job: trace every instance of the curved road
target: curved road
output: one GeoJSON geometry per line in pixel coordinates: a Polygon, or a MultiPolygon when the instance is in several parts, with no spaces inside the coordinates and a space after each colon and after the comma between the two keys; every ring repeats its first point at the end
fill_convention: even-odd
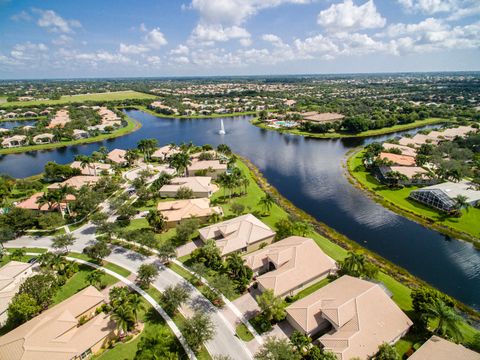
{"type": "MultiPolygon", "coordinates": [[[[211,356],[223,355],[227,355],[233,359],[252,359],[252,355],[244,343],[236,337],[235,330],[225,318],[197,289],[176,273],[163,265],[156,257],[152,256],[148,257],[124,248],[116,246],[112,246],[112,253],[105,260],[127,269],[133,273],[137,274],[139,266],[145,263],[154,263],[159,269],[159,274],[151,285],[160,291],[162,291],[169,286],[180,284],[186,287],[190,292],[190,298],[188,303],[182,307],[181,311],[185,316],[189,316],[196,310],[207,312],[211,317],[216,329],[215,337],[205,345],[211,356]]],[[[95,233],[96,228],[93,224],[89,223],[72,232],[77,240],[74,245],[70,247],[70,251],[81,253],[85,247],[96,242],[95,233]]],[[[51,249],[51,237],[40,237],[36,238],[29,236],[22,236],[5,244],[5,248],[12,247],[35,247],[51,249]]]]}

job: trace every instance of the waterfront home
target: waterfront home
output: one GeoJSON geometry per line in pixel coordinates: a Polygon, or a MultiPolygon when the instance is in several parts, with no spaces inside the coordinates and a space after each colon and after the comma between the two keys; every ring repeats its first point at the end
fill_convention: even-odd
{"type": "Polygon", "coordinates": [[[268,289],[273,290],[275,296],[281,296],[292,295],[328,276],[330,274],[335,272],[337,268],[335,261],[325,254],[312,239],[298,236],[291,236],[244,256],[245,264],[253,270],[256,275],[256,280],[259,288],[262,292],[268,289]]]}
{"type": "Polygon", "coordinates": [[[17,117],[17,113],[11,112],[7,113],[2,116],[5,118],[15,118],[17,117]]]}
{"type": "Polygon", "coordinates": [[[35,126],[29,125],[25,125],[27,126],[23,126],[22,129],[27,132],[32,130],[35,129],[35,126]]]}
{"type": "Polygon", "coordinates": [[[416,163],[415,158],[411,156],[400,155],[391,153],[384,152],[380,152],[379,158],[388,162],[394,165],[403,166],[414,166],[416,163]]]}
{"type": "Polygon", "coordinates": [[[411,157],[415,157],[417,154],[416,150],[414,148],[407,146],[395,144],[387,143],[383,143],[383,146],[384,150],[388,150],[386,152],[389,150],[396,149],[400,151],[402,155],[411,157]]]}
{"type": "Polygon", "coordinates": [[[53,190],[61,188],[65,186],[68,186],[78,190],[79,189],[84,186],[91,186],[97,183],[101,178],[100,176],[86,176],[82,175],[80,176],[74,176],[60,183],[56,183],[49,185],[47,189],[49,190],[53,190]]]}
{"type": "Polygon", "coordinates": [[[210,197],[218,188],[216,185],[211,183],[211,177],[195,176],[197,177],[176,177],[171,179],[170,183],[165,185],[160,188],[159,192],[161,197],[175,197],[179,189],[184,188],[191,189],[193,193],[193,197],[197,198],[210,197]]]}
{"type": "Polygon", "coordinates": [[[7,148],[17,147],[26,145],[27,136],[23,135],[16,135],[2,139],[2,147],[7,148]]]}
{"type": "Polygon", "coordinates": [[[315,111],[311,111],[313,112],[307,112],[300,114],[302,115],[304,120],[312,122],[321,123],[333,122],[342,120],[344,117],[344,115],[336,113],[319,113],[315,111]]]}
{"type": "Polygon", "coordinates": [[[480,360],[480,354],[465,347],[459,344],[454,343],[434,335],[428,340],[407,359],[412,360],[451,360],[455,359],[468,360],[480,360]]]}
{"type": "Polygon", "coordinates": [[[334,353],[339,360],[346,360],[356,357],[362,359],[368,359],[378,351],[378,347],[384,343],[393,344],[406,334],[412,324],[412,322],[393,301],[379,284],[345,275],[307,296],[295,302],[286,308],[288,322],[297,330],[310,336],[327,331],[318,339],[323,348],[334,353]]]}
{"type": "Polygon", "coordinates": [[[87,138],[89,137],[89,133],[87,131],[79,129],[74,129],[72,135],[73,139],[77,140],[87,138]]]}
{"type": "Polygon", "coordinates": [[[44,116],[48,115],[50,114],[50,110],[46,109],[42,111],[39,113],[39,115],[44,116]]]}
{"type": "Polygon", "coordinates": [[[458,182],[446,182],[438,184],[415,190],[410,193],[409,198],[415,200],[435,209],[446,212],[456,210],[457,205],[456,196],[464,196],[466,200],[471,206],[475,206],[480,203],[480,193],[475,184],[465,180],[458,182]]]}
{"type": "Polygon", "coordinates": [[[167,145],[158,149],[151,155],[152,159],[163,161],[167,160],[167,158],[174,154],[181,152],[176,146],[173,146],[167,145]]]}
{"type": "Polygon", "coordinates": [[[16,207],[21,208],[28,210],[40,211],[44,212],[45,211],[58,211],[59,207],[62,213],[67,209],[67,203],[76,200],[75,195],[67,194],[63,201],[60,202],[60,204],[56,203],[46,204],[39,204],[38,201],[43,195],[43,192],[39,192],[29,196],[31,197],[20,202],[15,205],[16,207]]]}
{"type": "Polygon", "coordinates": [[[32,268],[33,264],[15,261],[9,261],[7,264],[0,268],[0,326],[4,325],[8,317],[7,310],[12,298],[15,296],[24,280],[32,275],[32,268]]]}
{"type": "Polygon", "coordinates": [[[32,111],[27,111],[23,113],[23,117],[37,117],[38,115],[38,114],[32,111]]]}
{"type": "Polygon", "coordinates": [[[251,214],[247,214],[199,229],[201,241],[205,242],[211,239],[215,240],[217,246],[220,250],[222,257],[230,253],[238,251],[244,252],[248,252],[256,250],[263,244],[267,245],[273,242],[276,233],[268,226],[251,214]]]}
{"type": "Polygon", "coordinates": [[[402,137],[399,141],[399,145],[410,146],[417,148],[424,144],[430,144],[435,145],[437,144],[439,140],[435,138],[432,138],[427,135],[424,135],[419,133],[417,134],[411,138],[406,137],[402,137]]]}
{"type": "Polygon", "coordinates": [[[191,165],[187,166],[187,176],[194,176],[198,173],[202,175],[210,176],[214,179],[217,179],[218,175],[225,173],[227,169],[227,164],[222,163],[218,160],[193,160],[191,165]]]}
{"type": "Polygon", "coordinates": [[[0,339],[0,358],[12,360],[35,359],[67,360],[76,359],[84,359],[99,351],[102,347],[106,346],[110,340],[116,337],[116,324],[110,317],[102,312],[97,314],[96,310],[106,303],[106,297],[92,286],[88,287],[60,303],[43,312],[39,315],[4,335],[0,339]]]}
{"type": "Polygon", "coordinates": [[[184,219],[195,218],[202,222],[206,221],[214,214],[223,215],[222,208],[217,206],[213,207],[210,207],[210,200],[207,198],[198,198],[196,199],[190,199],[170,201],[162,201],[157,204],[157,209],[164,217],[168,228],[173,228],[184,219]]]}
{"type": "Polygon", "coordinates": [[[395,179],[395,183],[401,185],[405,186],[416,185],[421,185],[425,186],[434,184],[436,182],[435,178],[429,176],[429,172],[421,167],[413,166],[379,166],[374,169],[373,174],[376,179],[382,183],[386,184],[390,184],[392,180],[390,176],[390,172],[399,173],[405,176],[406,178],[399,181],[395,179]]]}
{"type": "Polygon", "coordinates": [[[10,131],[8,128],[0,128],[0,133],[6,133],[10,131]]]}
{"type": "Polygon", "coordinates": [[[102,173],[103,172],[112,173],[113,171],[110,164],[94,162],[84,166],[83,168],[82,165],[80,161],[75,161],[71,163],[70,167],[80,170],[82,175],[93,176],[91,175],[96,176],[102,173]]]}
{"type": "Polygon", "coordinates": [[[449,140],[453,140],[457,137],[465,137],[470,133],[475,133],[479,130],[469,126],[458,126],[460,127],[445,129],[441,134],[444,139],[449,140]]]}
{"type": "Polygon", "coordinates": [[[62,109],[57,111],[55,115],[52,119],[47,127],[50,128],[59,127],[63,128],[70,120],[69,113],[67,109],[62,109]]]}
{"type": "Polygon", "coordinates": [[[107,158],[109,161],[122,166],[127,165],[127,160],[125,159],[126,151],[127,150],[119,149],[114,149],[107,154],[107,158]]]}
{"type": "Polygon", "coordinates": [[[52,142],[55,137],[56,136],[50,133],[43,133],[33,137],[33,139],[32,139],[35,144],[47,144],[52,142]]]}

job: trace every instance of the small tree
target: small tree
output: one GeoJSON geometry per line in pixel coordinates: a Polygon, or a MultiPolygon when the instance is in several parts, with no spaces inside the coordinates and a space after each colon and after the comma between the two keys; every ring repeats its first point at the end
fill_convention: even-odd
{"type": "Polygon", "coordinates": [[[194,197],[194,195],[193,190],[187,187],[183,186],[182,186],[177,190],[176,197],[178,199],[190,199],[194,197]]]}
{"type": "Polygon", "coordinates": [[[0,228],[0,245],[3,250],[4,248],[4,243],[14,239],[15,238],[15,234],[14,230],[10,227],[3,224],[2,225],[0,228]]]}
{"type": "Polygon", "coordinates": [[[261,294],[256,297],[257,302],[262,312],[263,317],[268,321],[272,322],[273,321],[277,322],[283,320],[286,316],[285,305],[286,307],[285,301],[279,297],[276,297],[271,289],[268,289],[261,294]]]}
{"type": "Polygon", "coordinates": [[[221,294],[228,298],[233,297],[235,294],[235,287],[233,283],[228,276],[224,274],[216,275],[209,284],[221,294]]]}
{"type": "Polygon", "coordinates": [[[62,247],[65,251],[65,253],[68,253],[69,251],[68,247],[73,245],[75,243],[76,239],[72,233],[66,233],[64,234],[58,235],[53,238],[52,243],[52,247],[55,249],[62,249],[62,247]]]}
{"type": "Polygon", "coordinates": [[[25,249],[21,248],[16,248],[18,249],[13,249],[10,254],[10,258],[13,260],[17,260],[17,261],[22,259],[26,254],[26,253],[25,249]]]}
{"type": "Polygon", "coordinates": [[[159,273],[158,269],[155,265],[151,264],[142,264],[139,268],[138,273],[137,280],[142,288],[148,288],[150,284],[153,280],[158,274],[159,273]]]}
{"type": "Polygon", "coordinates": [[[377,360],[400,360],[400,357],[395,347],[392,346],[387,343],[384,343],[379,346],[379,350],[375,358],[377,360]]]}
{"type": "Polygon", "coordinates": [[[164,243],[159,247],[158,252],[158,256],[160,260],[164,263],[168,263],[170,259],[175,257],[176,255],[176,249],[173,244],[169,241],[164,243]]]}
{"type": "Polygon", "coordinates": [[[303,358],[299,353],[295,351],[293,346],[288,339],[279,339],[275,337],[268,337],[261,348],[255,355],[255,360],[299,360],[303,358]]]}
{"type": "Polygon", "coordinates": [[[20,325],[31,319],[39,313],[42,309],[37,303],[35,299],[30,294],[25,293],[15,295],[9,305],[7,310],[8,316],[7,325],[12,328],[20,325]]]}
{"type": "Polygon", "coordinates": [[[164,309],[172,316],[174,315],[179,307],[188,300],[189,296],[188,290],[180,284],[176,285],[167,287],[161,295],[161,299],[164,309]]]}
{"type": "Polygon", "coordinates": [[[88,246],[84,248],[83,253],[87,255],[93,259],[99,262],[102,262],[104,258],[111,254],[111,250],[106,243],[102,241],[99,241],[93,245],[88,246]]]}
{"type": "Polygon", "coordinates": [[[215,327],[210,317],[206,313],[202,312],[197,312],[190,318],[186,319],[181,331],[190,347],[191,347],[193,351],[198,352],[202,344],[210,340],[214,337],[215,333],[215,327]]]}
{"type": "Polygon", "coordinates": [[[238,216],[239,216],[244,212],[245,208],[246,207],[242,204],[238,203],[234,203],[231,205],[231,209],[234,214],[238,216]]]}
{"type": "Polygon", "coordinates": [[[153,228],[155,232],[160,233],[164,231],[166,227],[166,222],[164,217],[161,213],[160,211],[154,210],[150,210],[146,217],[146,219],[149,225],[153,228]]]}
{"type": "Polygon", "coordinates": [[[179,244],[183,244],[190,240],[190,238],[197,230],[199,226],[199,223],[197,219],[193,218],[189,219],[186,219],[181,221],[176,227],[176,240],[177,240],[179,244]]]}
{"type": "Polygon", "coordinates": [[[222,261],[220,251],[216,245],[215,240],[209,239],[204,246],[196,249],[192,252],[191,256],[194,262],[203,263],[207,267],[216,270],[222,268],[222,261]]]}
{"type": "Polygon", "coordinates": [[[44,274],[38,274],[30,277],[25,280],[20,286],[18,294],[26,294],[30,295],[34,300],[35,298],[36,303],[42,310],[47,308],[52,303],[53,299],[58,287],[56,276],[50,273],[44,274]]]}
{"type": "Polygon", "coordinates": [[[258,203],[258,205],[262,207],[263,211],[265,214],[269,214],[271,209],[272,208],[274,204],[274,200],[272,196],[269,194],[267,194],[261,198],[258,203]]]}
{"type": "Polygon", "coordinates": [[[135,318],[133,314],[131,306],[128,304],[124,304],[113,309],[112,318],[116,323],[119,330],[121,334],[126,334],[133,326],[135,322],[135,318]]]}
{"type": "Polygon", "coordinates": [[[86,278],[87,282],[91,285],[95,286],[96,287],[101,284],[102,278],[104,274],[105,274],[103,270],[97,269],[96,270],[89,272],[89,273],[86,278]]]}

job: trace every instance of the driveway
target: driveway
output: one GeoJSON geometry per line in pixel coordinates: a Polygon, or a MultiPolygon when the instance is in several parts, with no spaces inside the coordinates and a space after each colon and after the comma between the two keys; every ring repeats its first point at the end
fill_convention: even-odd
{"type": "Polygon", "coordinates": [[[177,246],[176,252],[177,258],[181,258],[182,257],[190,254],[196,249],[202,246],[203,242],[199,239],[194,239],[194,240],[178,247],[177,246]]]}

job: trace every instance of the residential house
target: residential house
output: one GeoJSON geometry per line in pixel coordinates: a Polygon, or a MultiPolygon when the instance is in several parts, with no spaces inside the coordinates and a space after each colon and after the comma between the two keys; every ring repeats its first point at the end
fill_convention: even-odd
{"type": "Polygon", "coordinates": [[[244,256],[245,264],[253,270],[256,275],[256,280],[259,288],[262,292],[268,289],[273,290],[275,296],[281,296],[292,295],[328,276],[330,274],[335,272],[337,268],[335,261],[324,253],[312,239],[298,236],[291,236],[244,256]]]}
{"type": "Polygon", "coordinates": [[[38,115],[38,114],[32,111],[27,111],[23,113],[23,117],[27,117],[25,118],[32,117],[37,117],[38,115]]]}
{"type": "Polygon", "coordinates": [[[60,109],[62,110],[58,110],[54,117],[52,119],[47,127],[50,128],[60,127],[63,128],[70,120],[69,113],[67,109],[60,109]]]}
{"type": "Polygon", "coordinates": [[[16,135],[2,139],[2,147],[7,148],[17,147],[26,145],[27,139],[28,138],[24,135],[16,135]]]}
{"type": "Polygon", "coordinates": [[[107,154],[107,158],[109,161],[122,166],[127,165],[127,160],[125,159],[126,151],[127,150],[119,149],[114,149],[107,154]]]}
{"type": "Polygon", "coordinates": [[[58,206],[60,206],[62,212],[65,212],[68,203],[73,201],[76,199],[74,195],[68,194],[64,200],[59,204],[56,203],[40,205],[38,202],[39,198],[43,196],[44,192],[39,192],[34,194],[29,198],[18,203],[14,206],[21,208],[29,210],[42,211],[58,211],[58,206]]]}
{"type": "Polygon", "coordinates": [[[91,285],[84,289],[57,305],[56,305],[4,335],[0,339],[0,358],[12,360],[40,359],[59,360],[76,360],[84,359],[97,352],[116,336],[116,324],[110,317],[102,312],[96,313],[97,308],[106,303],[106,297],[91,285]]]}
{"type": "Polygon", "coordinates": [[[181,152],[177,147],[167,145],[158,149],[151,155],[152,159],[155,159],[160,161],[164,161],[173,154],[181,152]]]}
{"type": "Polygon", "coordinates": [[[379,158],[393,164],[393,165],[404,166],[415,166],[416,162],[415,157],[402,155],[394,154],[393,153],[381,152],[379,156],[379,158]]]}
{"type": "Polygon", "coordinates": [[[112,168],[110,164],[95,162],[84,166],[83,168],[80,161],[73,161],[70,166],[73,168],[79,169],[80,170],[82,175],[93,176],[97,176],[101,174],[102,172],[113,173],[112,168]]]}
{"type": "Polygon", "coordinates": [[[211,239],[215,240],[217,246],[220,250],[222,257],[230,253],[238,251],[244,252],[248,252],[256,250],[263,244],[267,245],[273,242],[276,233],[268,226],[251,214],[247,214],[199,229],[201,241],[205,242],[211,239]]]}
{"type": "Polygon", "coordinates": [[[296,329],[310,336],[314,335],[321,331],[328,331],[318,339],[325,350],[335,353],[339,360],[347,360],[357,357],[361,359],[368,359],[378,351],[378,347],[384,343],[393,344],[407,333],[413,323],[390,298],[382,287],[378,284],[346,275],[340,278],[314,292],[306,297],[295,302],[286,308],[288,322],[296,329]]]}
{"type": "Polygon", "coordinates": [[[197,198],[210,197],[218,188],[216,185],[211,183],[211,177],[204,177],[197,176],[195,177],[176,177],[171,180],[170,183],[160,188],[159,192],[161,197],[175,197],[177,193],[180,188],[187,188],[193,190],[193,197],[197,198]]]}
{"type": "Polygon", "coordinates": [[[434,335],[407,359],[412,360],[452,360],[456,359],[463,360],[480,360],[480,354],[465,347],[459,344],[454,343],[434,335]]]}
{"type": "Polygon", "coordinates": [[[222,163],[218,160],[193,160],[191,165],[187,166],[187,176],[196,176],[198,172],[198,174],[204,176],[210,176],[215,180],[221,174],[225,173],[227,170],[227,164],[222,163]]]}
{"type": "Polygon", "coordinates": [[[56,136],[50,133],[43,133],[33,137],[33,139],[32,139],[35,144],[44,144],[51,143],[55,137],[56,136]]]}
{"type": "Polygon", "coordinates": [[[438,143],[438,140],[430,137],[426,135],[418,133],[416,135],[411,138],[406,137],[402,137],[399,141],[399,145],[408,146],[412,146],[418,149],[421,145],[426,144],[430,144],[434,145],[438,143]]]}
{"type": "Polygon", "coordinates": [[[73,132],[73,136],[72,134],[73,139],[77,140],[90,137],[89,136],[89,133],[87,131],[79,129],[74,129],[73,132]]]}
{"type": "Polygon", "coordinates": [[[383,143],[383,148],[388,151],[388,150],[397,149],[401,152],[401,155],[412,157],[416,157],[417,153],[415,149],[411,147],[402,145],[387,143],[383,143]]]}
{"type": "Polygon", "coordinates": [[[88,176],[82,175],[80,176],[74,176],[60,183],[55,183],[51,185],[49,185],[47,189],[50,190],[55,190],[65,186],[71,187],[78,190],[79,189],[84,186],[91,186],[97,183],[101,178],[100,176],[88,176]]]}
{"type": "Polygon", "coordinates": [[[165,218],[168,228],[173,228],[184,219],[195,218],[203,222],[208,220],[213,214],[223,215],[222,208],[218,206],[210,207],[210,200],[207,198],[199,198],[195,199],[190,199],[170,201],[163,201],[158,203],[157,208],[165,218]]]}
{"type": "Polygon", "coordinates": [[[26,278],[32,275],[32,268],[33,264],[15,261],[9,261],[7,264],[0,268],[0,326],[4,325],[7,319],[7,313],[8,307],[12,299],[18,291],[20,286],[26,278]]]}
{"type": "Polygon", "coordinates": [[[418,185],[423,185],[423,186],[435,184],[436,180],[434,177],[430,176],[428,171],[420,167],[414,166],[379,166],[374,169],[373,174],[377,180],[384,184],[390,184],[392,180],[389,173],[395,172],[403,175],[407,178],[399,181],[395,180],[395,183],[401,185],[405,186],[418,185]]]}

